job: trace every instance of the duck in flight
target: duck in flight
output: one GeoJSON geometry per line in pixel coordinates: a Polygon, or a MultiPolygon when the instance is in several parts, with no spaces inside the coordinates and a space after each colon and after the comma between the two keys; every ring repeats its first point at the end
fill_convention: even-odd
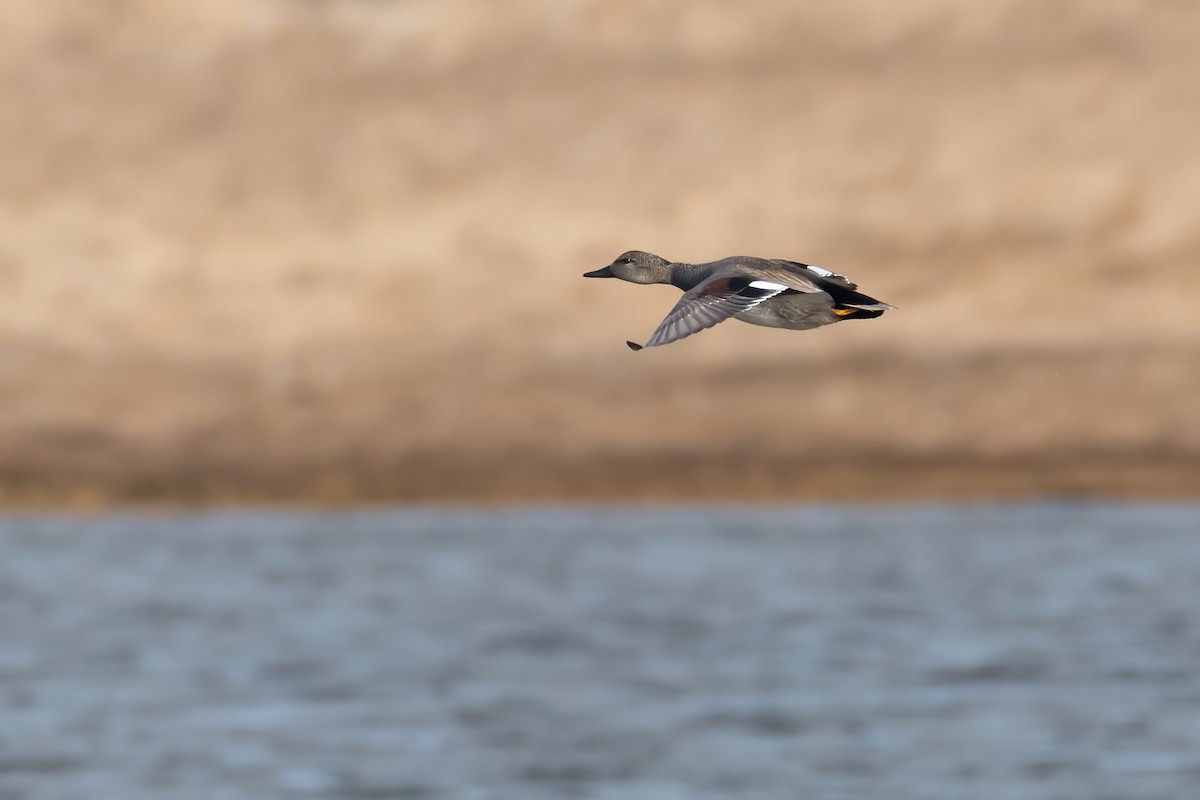
{"type": "Polygon", "coordinates": [[[669,283],[683,290],[684,294],[644,345],[626,342],[633,351],[668,344],[713,326],[731,317],[755,325],[796,330],[812,329],[844,320],[878,317],[893,306],[858,292],[856,285],[844,276],[819,267],[793,261],[736,256],[699,264],[676,263],[644,251],[627,251],[604,268],[584,273],[587,278],[617,278],[639,284],[669,283]]]}

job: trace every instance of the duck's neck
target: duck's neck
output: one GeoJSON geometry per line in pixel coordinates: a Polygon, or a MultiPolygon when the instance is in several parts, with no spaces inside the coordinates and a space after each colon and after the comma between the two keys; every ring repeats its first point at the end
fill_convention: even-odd
{"type": "Polygon", "coordinates": [[[670,278],[670,283],[684,291],[688,291],[704,280],[708,275],[709,270],[700,265],[672,262],[670,266],[671,273],[670,278]]]}

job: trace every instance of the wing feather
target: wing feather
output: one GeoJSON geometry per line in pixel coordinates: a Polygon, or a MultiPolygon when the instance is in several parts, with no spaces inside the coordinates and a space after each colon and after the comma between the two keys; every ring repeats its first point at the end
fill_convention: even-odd
{"type": "Polygon", "coordinates": [[[735,276],[714,278],[686,292],[660,324],[646,343],[645,347],[662,346],[714,326],[725,320],[789,289],[785,284],[762,280],[751,280],[735,276]]]}
{"type": "Polygon", "coordinates": [[[816,277],[817,281],[837,284],[851,290],[857,289],[857,285],[845,276],[824,268],[799,262],[779,259],[776,263],[793,268],[797,268],[807,277],[811,275],[816,277]]]}

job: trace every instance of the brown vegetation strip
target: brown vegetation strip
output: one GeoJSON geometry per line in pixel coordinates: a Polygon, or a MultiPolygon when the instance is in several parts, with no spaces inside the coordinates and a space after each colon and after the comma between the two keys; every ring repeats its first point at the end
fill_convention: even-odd
{"type": "Polygon", "coordinates": [[[434,454],[368,461],[359,458],[295,464],[250,463],[174,465],[155,470],[150,464],[123,464],[120,469],[49,475],[9,470],[0,473],[0,502],[10,507],[70,507],[78,509],[131,506],[246,504],[312,507],[411,502],[474,505],[552,502],[846,502],[1052,498],[1192,499],[1200,497],[1200,455],[1152,453],[1063,453],[1046,456],[987,458],[949,454],[918,457],[863,453],[815,468],[798,458],[705,453],[624,453],[588,459],[566,460],[534,453],[511,452],[481,456],[434,454]]]}

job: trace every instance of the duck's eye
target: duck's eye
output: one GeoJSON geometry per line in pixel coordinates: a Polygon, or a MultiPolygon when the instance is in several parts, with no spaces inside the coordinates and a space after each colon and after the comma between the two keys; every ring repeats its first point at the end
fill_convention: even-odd
{"type": "Polygon", "coordinates": [[[632,259],[626,257],[622,257],[617,259],[615,263],[622,264],[626,264],[631,263],[632,259]]]}

